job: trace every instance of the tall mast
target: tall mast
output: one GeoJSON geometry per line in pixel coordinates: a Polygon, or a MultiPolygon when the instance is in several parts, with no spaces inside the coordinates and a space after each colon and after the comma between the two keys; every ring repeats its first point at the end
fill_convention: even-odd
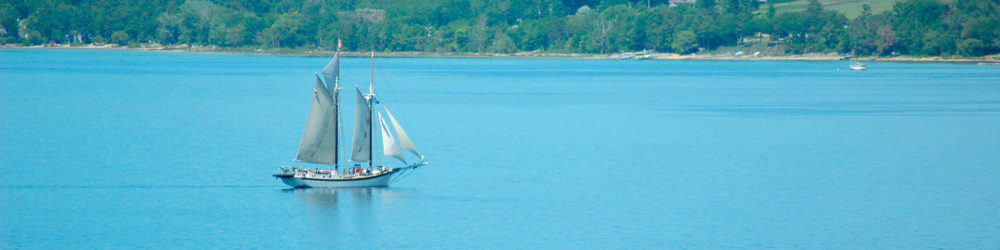
{"type": "Polygon", "coordinates": [[[374,64],[375,60],[374,57],[374,51],[372,51],[371,54],[371,79],[369,89],[369,95],[374,96],[373,86],[374,82],[374,64]]]}
{"type": "MultiPolygon", "coordinates": [[[[375,99],[375,95],[373,91],[374,77],[374,51],[371,52],[371,80],[369,88],[369,109],[370,113],[368,118],[373,121],[374,119],[374,113],[376,100],[375,99]]],[[[374,122],[369,122],[369,140],[369,167],[371,168],[375,160],[373,147],[374,141],[374,122]]]]}
{"type": "Polygon", "coordinates": [[[336,160],[334,163],[335,171],[339,173],[340,152],[342,147],[341,136],[342,131],[341,126],[342,126],[341,121],[339,105],[339,54],[341,50],[342,44],[340,37],[338,37],[338,41],[336,54],[337,60],[337,72],[336,76],[334,80],[335,84],[334,89],[334,104],[336,108],[336,121],[337,125],[336,130],[337,135],[335,139],[337,147],[336,151],[334,152],[336,160]]]}
{"type": "MultiPolygon", "coordinates": [[[[337,159],[334,163],[335,170],[339,173],[339,169],[340,153],[342,146],[341,135],[342,131],[341,127],[342,127],[340,114],[339,103],[339,75],[335,80],[335,97],[334,99],[336,107],[336,121],[337,125],[336,130],[337,135],[336,138],[336,142],[337,148],[335,154],[337,159]]],[[[338,52],[339,55],[339,49],[338,52]]]]}

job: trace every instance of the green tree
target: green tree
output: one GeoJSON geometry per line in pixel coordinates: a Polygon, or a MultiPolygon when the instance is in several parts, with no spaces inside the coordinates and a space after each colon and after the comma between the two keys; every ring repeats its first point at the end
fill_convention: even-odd
{"type": "Polygon", "coordinates": [[[773,1],[768,1],[768,7],[767,11],[766,16],[768,19],[772,19],[776,13],[776,9],[774,5],[773,1]]]}
{"type": "Polygon", "coordinates": [[[875,43],[876,47],[876,53],[880,55],[887,55],[892,53],[897,45],[898,39],[894,30],[889,26],[883,26],[878,29],[877,34],[877,39],[875,43]]]}
{"type": "Polygon", "coordinates": [[[974,38],[970,38],[962,41],[958,44],[958,54],[966,56],[976,56],[985,54],[984,51],[987,48],[984,43],[980,40],[974,38]]]}
{"type": "Polygon", "coordinates": [[[494,36],[497,37],[490,46],[490,51],[496,53],[512,53],[516,51],[516,47],[513,40],[508,36],[504,33],[499,33],[494,36]]]}
{"type": "Polygon", "coordinates": [[[263,31],[260,43],[270,47],[280,47],[284,46],[293,48],[302,44],[297,39],[296,32],[298,32],[302,25],[301,16],[296,13],[290,14],[281,15],[278,20],[273,23],[270,27],[263,31]]]}
{"type": "Polygon", "coordinates": [[[822,4],[817,0],[809,0],[806,12],[809,15],[813,17],[817,17],[822,13],[823,9],[822,4]]]}
{"type": "Polygon", "coordinates": [[[112,42],[117,44],[120,45],[126,45],[131,39],[130,35],[124,31],[119,30],[112,33],[111,38],[112,42]]]}
{"type": "Polygon", "coordinates": [[[686,30],[675,33],[671,44],[671,48],[675,51],[679,53],[687,53],[692,51],[697,48],[697,41],[695,33],[693,31],[686,30]]]}
{"type": "Polygon", "coordinates": [[[893,29],[899,39],[899,48],[902,53],[924,55],[937,55],[940,53],[942,44],[934,39],[946,38],[947,35],[941,32],[948,32],[943,25],[942,18],[948,6],[934,0],[908,0],[895,3],[893,7],[893,15],[894,25],[893,29]]]}
{"type": "Polygon", "coordinates": [[[239,23],[225,31],[225,40],[226,45],[233,46],[240,46],[244,44],[247,40],[246,29],[247,31],[245,24],[239,23]]]}
{"type": "Polygon", "coordinates": [[[46,39],[40,32],[35,30],[30,30],[32,31],[28,31],[28,37],[26,40],[29,44],[36,45],[45,43],[46,39]]]}
{"type": "Polygon", "coordinates": [[[716,0],[696,0],[695,5],[698,8],[704,10],[712,10],[715,8],[716,4],[716,0]]]}
{"type": "Polygon", "coordinates": [[[19,36],[18,31],[18,25],[17,21],[20,17],[20,15],[14,7],[14,6],[9,3],[0,3],[0,28],[7,34],[0,34],[0,38],[5,35],[15,38],[19,36]]]}

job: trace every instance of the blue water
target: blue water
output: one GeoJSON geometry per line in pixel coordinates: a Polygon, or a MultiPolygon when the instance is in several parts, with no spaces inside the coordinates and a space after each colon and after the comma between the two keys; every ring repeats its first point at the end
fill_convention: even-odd
{"type": "MultiPolygon", "coordinates": [[[[104,51],[0,49],[0,248],[286,248],[655,248],[1000,248],[1000,67],[970,64],[870,62],[868,72],[849,71],[846,62],[619,61],[615,60],[381,58],[377,60],[376,91],[395,113],[431,164],[385,188],[339,189],[288,189],[270,175],[280,165],[292,165],[309,109],[315,73],[329,58],[284,56],[104,51]]],[[[353,104],[353,86],[368,87],[368,58],[346,58],[343,62],[344,105],[353,104]]]]}

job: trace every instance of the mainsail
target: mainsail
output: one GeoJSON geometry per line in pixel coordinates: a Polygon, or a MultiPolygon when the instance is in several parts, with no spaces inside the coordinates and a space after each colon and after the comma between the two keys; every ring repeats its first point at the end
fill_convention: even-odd
{"type": "Polygon", "coordinates": [[[382,138],[383,150],[383,154],[387,156],[393,157],[401,161],[405,165],[407,164],[401,153],[400,148],[397,144],[396,141],[390,133],[388,126],[380,113],[378,114],[379,118],[382,138]]]}
{"type": "Polygon", "coordinates": [[[336,102],[322,82],[317,74],[313,101],[301,143],[295,160],[309,163],[320,164],[335,164],[337,161],[337,116],[338,112],[336,102]]]}
{"type": "Polygon", "coordinates": [[[394,117],[388,109],[384,107],[384,109],[391,122],[399,142],[399,147],[403,149],[413,153],[420,157],[422,157],[415,146],[401,126],[394,117]]]}
{"type": "Polygon", "coordinates": [[[371,111],[372,111],[371,107],[358,88],[357,90],[356,105],[356,111],[354,129],[353,145],[351,155],[351,161],[356,162],[367,162],[372,160],[371,149],[371,128],[372,122],[371,111]]]}

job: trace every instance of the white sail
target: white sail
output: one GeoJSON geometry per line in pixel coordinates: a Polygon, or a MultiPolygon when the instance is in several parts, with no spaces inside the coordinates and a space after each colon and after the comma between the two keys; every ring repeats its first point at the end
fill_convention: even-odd
{"type": "Polygon", "coordinates": [[[384,108],[387,115],[388,116],[396,134],[397,140],[398,138],[399,146],[404,150],[406,150],[415,154],[422,157],[415,146],[401,126],[387,108],[384,108]]]}
{"type": "Polygon", "coordinates": [[[335,164],[337,160],[337,144],[336,140],[337,136],[337,106],[335,101],[321,81],[317,74],[313,101],[301,143],[295,160],[309,163],[320,164],[335,164]]]}
{"type": "Polygon", "coordinates": [[[371,108],[358,88],[357,90],[356,105],[356,113],[355,118],[353,143],[351,155],[351,161],[356,162],[367,162],[372,160],[371,149],[371,127],[372,121],[371,112],[371,108]]]}
{"type": "Polygon", "coordinates": [[[399,147],[390,132],[388,126],[380,113],[378,114],[379,118],[382,138],[383,150],[383,154],[397,159],[407,166],[407,163],[403,157],[399,147]]]}
{"type": "Polygon", "coordinates": [[[335,55],[333,59],[323,68],[322,72],[324,79],[327,84],[332,84],[336,83],[336,80],[339,75],[339,51],[335,55]]]}

